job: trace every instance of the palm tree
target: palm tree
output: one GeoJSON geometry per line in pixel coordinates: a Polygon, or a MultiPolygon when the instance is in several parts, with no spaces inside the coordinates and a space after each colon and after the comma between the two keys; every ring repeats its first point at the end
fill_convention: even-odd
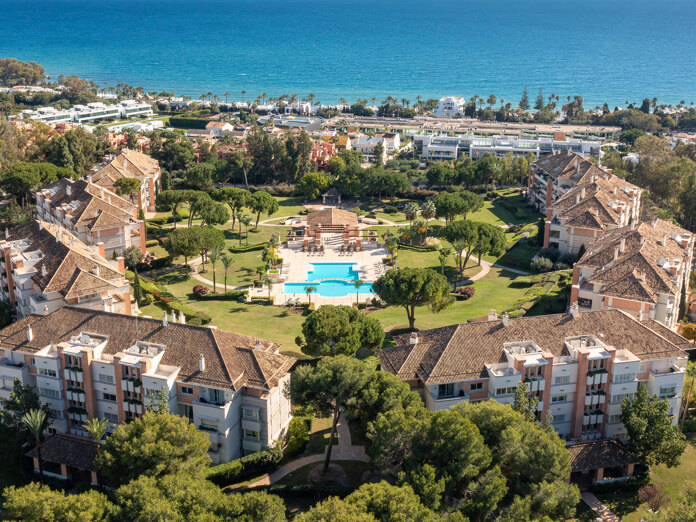
{"type": "Polygon", "coordinates": [[[241,247],[242,243],[242,219],[244,216],[243,214],[237,213],[237,219],[239,226],[238,239],[239,237],[239,244],[241,247]]]}
{"type": "Polygon", "coordinates": [[[696,365],[692,364],[693,365],[687,366],[686,374],[690,379],[690,384],[687,399],[684,404],[684,410],[680,424],[680,428],[683,432],[683,425],[687,415],[692,394],[694,383],[696,379],[696,365]]]}
{"type": "Polygon", "coordinates": [[[354,286],[356,290],[356,307],[359,303],[359,289],[363,284],[364,282],[360,279],[358,279],[354,281],[354,286]]]}
{"type": "Polygon", "coordinates": [[[248,215],[241,215],[239,218],[240,222],[244,225],[245,229],[245,240],[247,247],[248,245],[248,228],[252,220],[250,216],[248,215]]]}
{"type": "Polygon", "coordinates": [[[425,220],[426,232],[426,236],[428,231],[428,226],[429,220],[434,218],[436,214],[436,209],[435,205],[432,200],[428,200],[423,203],[421,210],[421,215],[425,220]]]}
{"type": "Polygon", "coordinates": [[[234,258],[226,253],[224,253],[220,256],[220,260],[224,268],[224,285],[225,295],[227,292],[227,277],[228,271],[234,258]]]}
{"type": "Polygon", "coordinates": [[[262,93],[261,96],[263,104],[265,104],[265,101],[267,97],[267,94],[266,93],[262,93]]]}
{"type": "Polygon", "coordinates": [[[262,277],[266,270],[265,266],[261,265],[256,267],[255,271],[259,281],[260,281],[262,277]]]}
{"type": "MultiPolygon", "coordinates": [[[[109,425],[109,421],[104,418],[100,419],[98,418],[94,418],[83,424],[83,428],[90,434],[95,441],[97,448],[97,456],[101,447],[101,442],[104,438],[104,437],[109,425]]],[[[99,476],[97,473],[97,480],[99,484],[99,476]]]]}
{"type": "Polygon", "coordinates": [[[308,297],[309,304],[311,307],[311,294],[317,290],[317,288],[313,286],[305,286],[304,289],[308,297]]]}
{"type": "Polygon", "coordinates": [[[451,250],[449,247],[445,247],[440,249],[439,256],[439,260],[441,267],[441,274],[444,275],[444,271],[445,267],[447,264],[449,257],[451,254],[451,250]]]}
{"type": "Polygon", "coordinates": [[[42,485],[44,482],[44,478],[41,451],[41,435],[44,429],[44,425],[46,420],[46,412],[41,409],[32,409],[22,417],[22,421],[26,426],[35,438],[39,464],[40,480],[42,485]]]}
{"type": "Polygon", "coordinates": [[[213,292],[216,293],[216,270],[215,265],[220,257],[221,251],[219,247],[215,247],[210,251],[208,255],[208,259],[210,262],[213,273],[213,288],[214,286],[213,292]]]}
{"type": "Polygon", "coordinates": [[[405,215],[409,222],[409,226],[412,226],[413,222],[417,215],[420,209],[418,204],[414,202],[409,202],[406,206],[404,210],[405,215]]]}
{"type": "Polygon", "coordinates": [[[227,104],[228,100],[228,96],[231,94],[228,92],[224,92],[223,94],[225,98],[225,101],[227,104]]]}
{"type": "Polygon", "coordinates": [[[244,97],[246,93],[246,91],[245,90],[241,90],[242,102],[243,105],[244,103],[244,97]]]}
{"type": "Polygon", "coordinates": [[[268,295],[269,301],[271,298],[271,294],[273,282],[273,280],[268,277],[265,277],[262,284],[268,287],[268,295]]]}

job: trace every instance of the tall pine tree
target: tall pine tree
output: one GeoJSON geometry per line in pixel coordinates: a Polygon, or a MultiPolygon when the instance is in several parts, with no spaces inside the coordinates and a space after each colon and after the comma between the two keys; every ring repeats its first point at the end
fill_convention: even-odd
{"type": "Polygon", "coordinates": [[[519,103],[519,108],[523,110],[523,111],[527,111],[530,107],[529,99],[529,95],[528,91],[527,86],[525,86],[523,92],[522,97],[519,103]]]}

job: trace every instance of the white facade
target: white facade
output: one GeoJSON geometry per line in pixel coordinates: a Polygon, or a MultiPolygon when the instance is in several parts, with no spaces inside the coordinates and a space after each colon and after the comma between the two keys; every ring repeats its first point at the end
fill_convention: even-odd
{"type": "Polygon", "coordinates": [[[480,137],[472,135],[462,135],[456,136],[413,134],[414,155],[420,155],[426,159],[451,161],[465,155],[475,159],[479,158],[486,154],[492,154],[502,157],[509,153],[516,155],[526,155],[531,153],[538,157],[543,154],[549,154],[556,151],[567,150],[584,154],[594,153],[598,150],[601,144],[595,141],[574,140],[557,141],[552,138],[524,139],[505,136],[480,137]]]}
{"type": "Polygon", "coordinates": [[[434,113],[435,117],[454,117],[462,115],[464,113],[464,109],[466,105],[466,100],[462,97],[447,96],[440,99],[434,113]]]}
{"type": "Polygon", "coordinates": [[[16,118],[27,118],[50,124],[71,122],[78,123],[92,123],[104,120],[146,116],[153,114],[152,108],[148,103],[131,100],[125,100],[116,105],[107,105],[101,102],[95,102],[84,105],[78,104],[67,110],[59,110],[52,107],[41,107],[34,110],[24,110],[16,118]]]}

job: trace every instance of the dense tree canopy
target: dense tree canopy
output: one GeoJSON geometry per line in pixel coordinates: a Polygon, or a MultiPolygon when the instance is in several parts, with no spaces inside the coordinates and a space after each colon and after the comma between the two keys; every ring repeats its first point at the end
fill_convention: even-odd
{"type": "Polygon", "coordinates": [[[143,416],[128,423],[122,423],[107,439],[101,448],[95,463],[106,479],[111,483],[122,484],[140,476],[157,477],[172,473],[182,472],[195,476],[200,475],[210,462],[210,458],[207,453],[210,443],[208,436],[198,430],[187,418],[171,414],[148,411],[143,416]]]}
{"type": "Polygon", "coordinates": [[[26,204],[30,204],[33,196],[33,192],[40,188],[42,185],[53,182],[61,178],[76,178],[75,172],[71,169],[57,166],[51,163],[42,162],[36,163],[18,162],[0,173],[0,187],[6,192],[14,197],[18,203],[26,204]]]}
{"type": "Polygon", "coordinates": [[[313,356],[336,355],[353,355],[359,348],[364,347],[372,350],[381,347],[384,339],[384,331],[378,319],[364,314],[354,307],[341,305],[324,305],[309,314],[303,323],[302,328],[304,340],[303,352],[313,356]]]}
{"type": "Polygon", "coordinates": [[[403,268],[389,271],[373,283],[373,291],[385,302],[390,305],[401,306],[406,310],[410,329],[415,328],[415,307],[428,305],[433,312],[437,312],[453,303],[450,294],[450,286],[446,278],[432,269],[416,268],[403,268]]]}

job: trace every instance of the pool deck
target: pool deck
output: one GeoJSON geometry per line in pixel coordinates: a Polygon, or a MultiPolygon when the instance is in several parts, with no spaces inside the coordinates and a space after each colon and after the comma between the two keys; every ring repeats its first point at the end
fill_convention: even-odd
{"type": "MultiPolygon", "coordinates": [[[[303,283],[307,281],[307,274],[312,263],[355,263],[361,280],[366,283],[372,283],[385,273],[387,267],[382,263],[382,259],[390,254],[382,245],[365,245],[363,252],[341,253],[339,248],[326,244],[324,254],[301,252],[301,246],[279,248],[279,255],[283,260],[283,267],[280,275],[284,282],[293,283],[303,283]]],[[[322,296],[316,293],[311,293],[311,301],[317,307],[327,304],[334,305],[354,305],[356,298],[356,294],[353,290],[349,295],[337,297],[333,296],[322,296]]],[[[307,293],[283,294],[283,283],[277,283],[272,286],[271,293],[274,298],[274,304],[279,305],[292,304],[287,301],[295,301],[298,297],[302,303],[308,302],[307,293]]],[[[375,295],[371,293],[362,293],[357,295],[361,303],[371,300],[375,295]]],[[[268,287],[253,290],[253,296],[268,296],[268,287]]],[[[313,282],[308,282],[305,286],[316,286],[313,282]]]]}

